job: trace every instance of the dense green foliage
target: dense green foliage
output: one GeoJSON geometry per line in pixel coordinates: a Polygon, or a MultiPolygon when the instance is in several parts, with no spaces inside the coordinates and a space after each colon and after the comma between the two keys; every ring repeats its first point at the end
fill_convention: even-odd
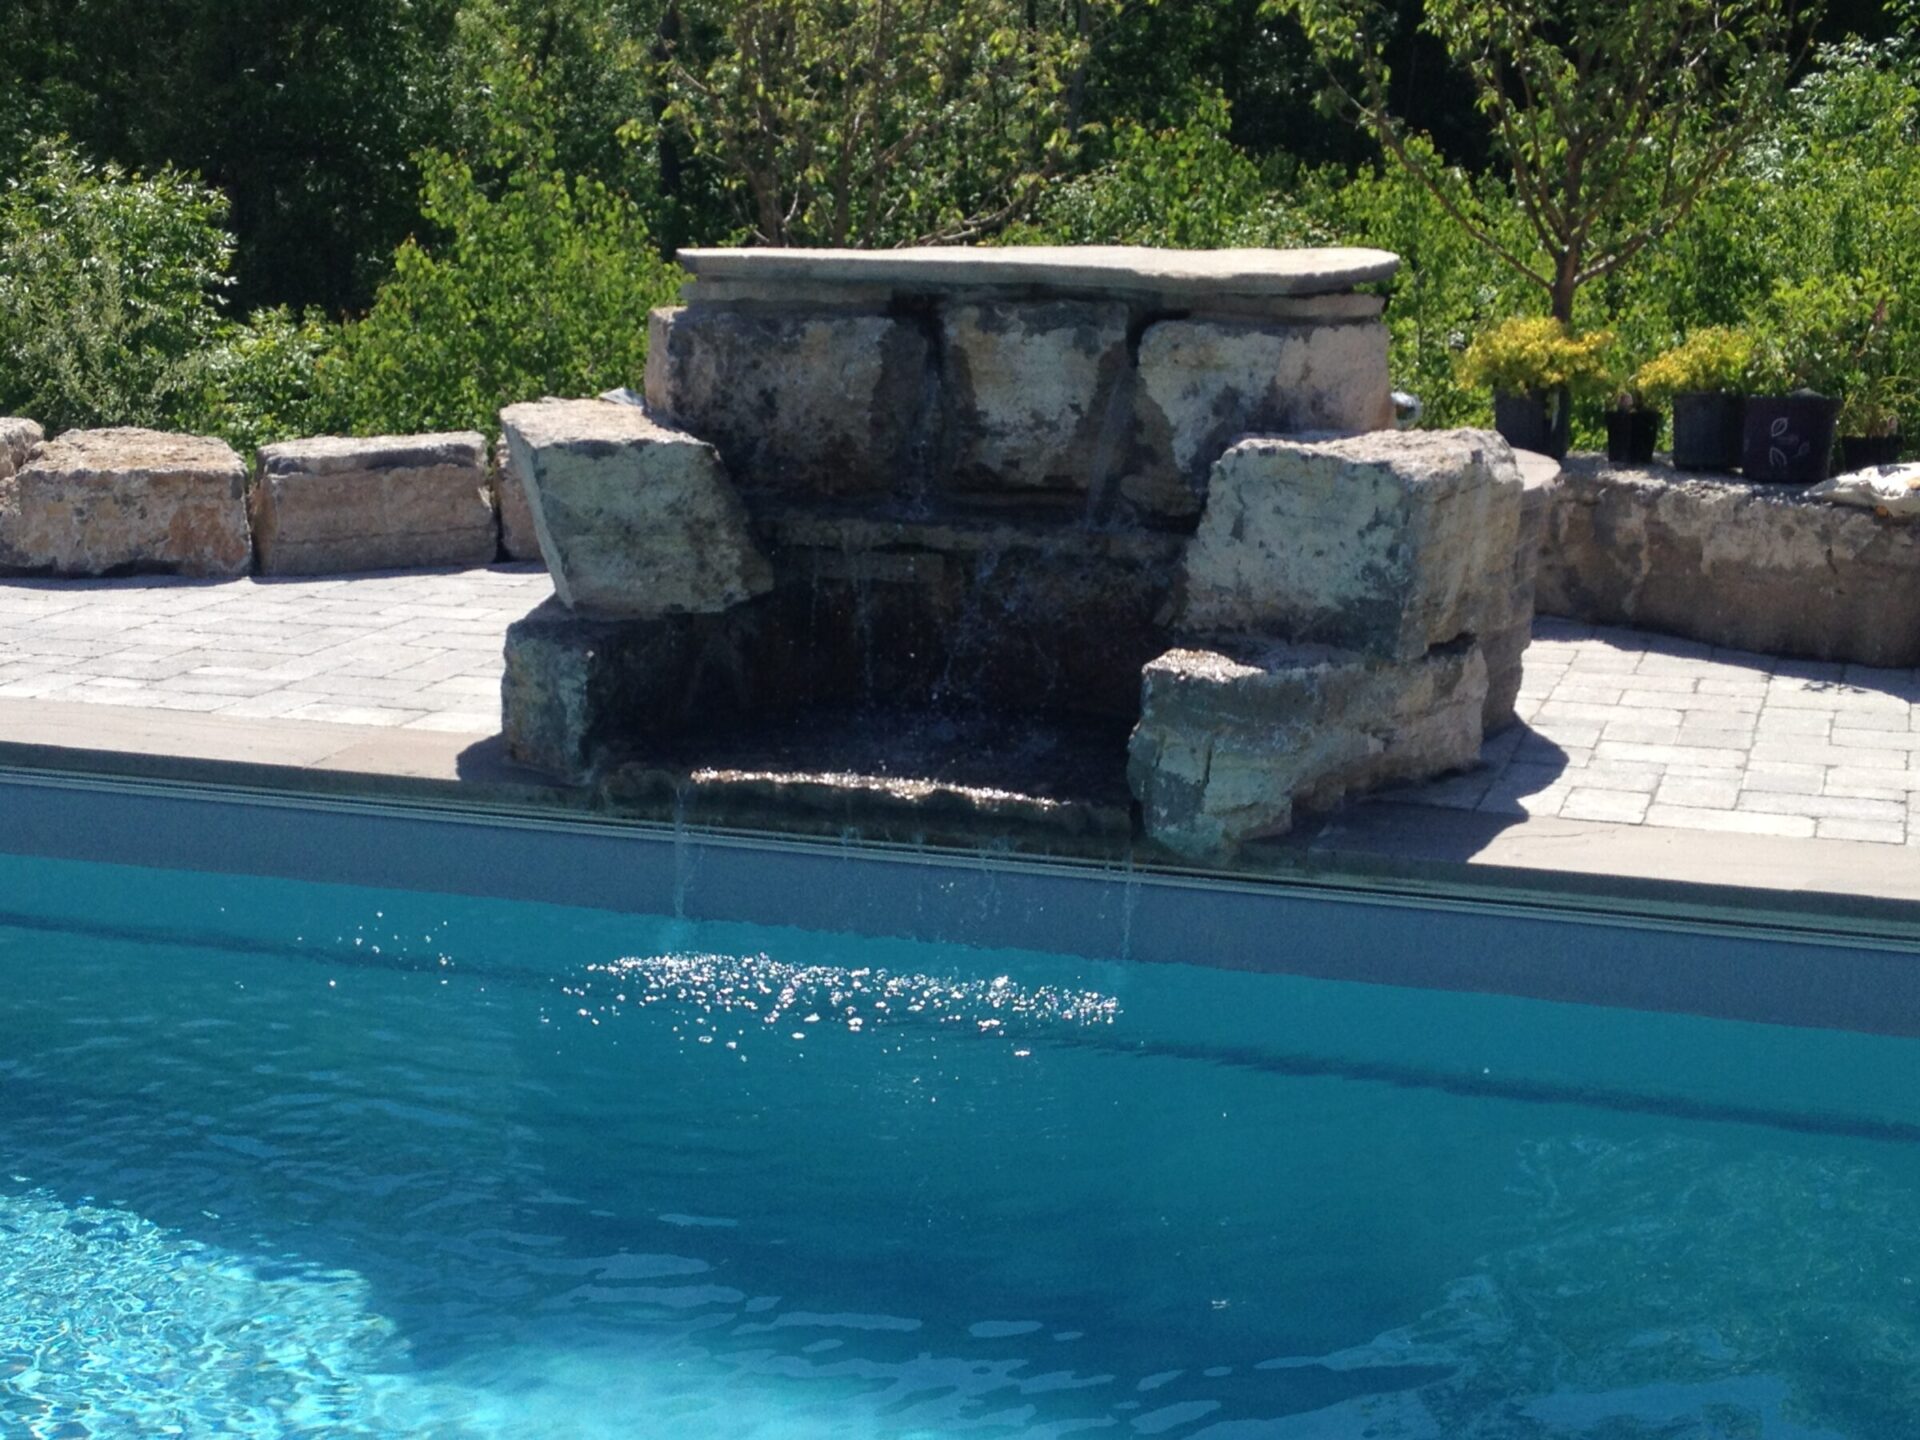
{"type": "Polygon", "coordinates": [[[1770,0],[1300,0],[312,0],[16,0],[0,12],[16,100],[0,118],[0,406],[59,426],[124,421],[208,428],[249,447],[288,433],[481,425],[512,399],[638,382],[649,308],[672,295],[676,245],[715,242],[896,244],[928,239],[1210,246],[1367,242],[1400,252],[1407,264],[1390,292],[1396,384],[1421,395],[1431,424],[1485,420],[1488,397],[1460,367],[1471,340],[1501,320],[1561,310],[1577,330],[1611,330],[1615,383],[1703,326],[1746,325],[1756,334],[1754,379],[1840,389],[1856,427],[1920,431],[1920,7],[1912,0],[1831,0],[1818,38],[1769,27],[1770,0]],[[1361,102],[1362,117],[1318,104],[1330,83],[1361,102]],[[1640,77],[1658,108],[1635,109],[1640,77]]]}

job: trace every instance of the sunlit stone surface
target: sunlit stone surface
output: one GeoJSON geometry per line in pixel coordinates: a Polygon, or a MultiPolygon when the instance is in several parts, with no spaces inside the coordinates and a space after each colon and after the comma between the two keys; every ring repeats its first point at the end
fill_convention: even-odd
{"type": "Polygon", "coordinates": [[[253,558],[246,506],[246,470],[238,455],[221,440],[131,428],[70,431],[37,446],[17,474],[0,481],[0,570],[80,576],[147,571],[201,576],[228,576],[246,573],[253,558]]]}

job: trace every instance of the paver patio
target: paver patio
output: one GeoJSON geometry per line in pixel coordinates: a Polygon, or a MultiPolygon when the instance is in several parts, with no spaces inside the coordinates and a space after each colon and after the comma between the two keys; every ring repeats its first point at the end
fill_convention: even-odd
{"type": "MultiPolygon", "coordinates": [[[[1920,670],[1888,671],[1745,654],[1651,634],[1541,620],[1527,658],[1519,726],[1488,741],[1481,769],[1392,794],[1394,800],[1475,812],[1712,832],[1920,846],[1920,670]]],[[[483,736],[497,732],[503,630],[552,593],[547,574],[533,565],[478,570],[287,580],[192,581],[156,579],[0,581],[0,700],[29,699],[483,736]]]]}

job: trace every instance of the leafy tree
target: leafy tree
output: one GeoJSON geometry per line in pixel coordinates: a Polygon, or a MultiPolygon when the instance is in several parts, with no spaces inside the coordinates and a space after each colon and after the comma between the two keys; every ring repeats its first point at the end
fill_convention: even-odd
{"type": "Polygon", "coordinates": [[[1792,0],[1428,0],[1421,27],[1440,41],[1466,78],[1531,234],[1531,245],[1515,245],[1476,207],[1463,204],[1390,104],[1390,75],[1381,38],[1391,19],[1388,0],[1272,0],[1273,8],[1296,15],[1336,76],[1333,89],[1393,158],[1425,186],[1461,227],[1546,297],[1553,317],[1571,322],[1581,287],[1619,270],[1676,225],[1771,114],[1789,78],[1796,18],[1792,0]]]}
{"type": "Polygon", "coordinates": [[[559,171],[542,88],[526,68],[496,71],[494,129],[477,161],[434,150],[419,157],[424,179],[422,210],[444,238],[403,243],[367,317],[345,329],[338,348],[321,359],[315,381],[317,413],[333,416],[336,427],[362,433],[471,428],[492,431],[501,405],[549,394],[586,394],[639,381],[644,369],[648,311],[674,296],[681,273],[659,257],[639,207],[598,180],[559,171]]]}
{"type": "Polygon", "coordinates": [[[1164,129],[1123,121],[1110,133],[1107,163],[1091,173],[1050,188],[1030,224],[1017,227],[1006,237],[1016,243],[1131,244],[1194,248],[1298,244],[1306,240],[1308,224],[1300,209],[1282,202],[1257,163],[1229,139],[1231,112],[1223,95],[1201,95],[1186,123],[1164,129]]]}
{"type": "Polygon", "coordinates": [[[222,195],[171,169],[144,178],[89,160],[69,145],[46,141],[35,149],[24,172],[0,192],[0,412],[31,415],[52,430],[103,424],[162,425],[198,404],[203,354],[223,324],[222,294],[228,285],[233,241],[223,227],[227,206],[222,195]]]}
{"type": "Polygon", "coordinates": [[[1027,211],[1075,154],[1069,115],[1088,51],[1079,30],[1042,22],[1035,0],[732,0],[725,8],[720,43],[709,57],[684,42],[674,48],[667,74],[674,98],[669,114],[724,176],[742,232],[759,244],[861,246],[964,241],[990,235],[1027,211]]]}
{"type": "Polygon", "coordinates": [[[237,246],[235,297],[243,307],[280,301],[342,309],[366,303],[395,245],[417,224],[415,151],[445,139],[448,122],[448,54],[457,0],[8,0],[0,6],[0,47],[9,67],[9,113],[0,127],[69,135],[87,152],[137,171],[190,170],[226,195],[237,246]]]}

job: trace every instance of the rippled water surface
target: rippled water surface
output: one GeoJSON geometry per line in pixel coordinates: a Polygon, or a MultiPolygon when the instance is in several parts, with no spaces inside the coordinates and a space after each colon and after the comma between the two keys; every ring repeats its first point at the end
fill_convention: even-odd
{"type": "Polygon", "coordinates": [[[0,1436],[210,1435],[919,1440],[1097,1434],[1215,1440],[1500,1437],[1911,1437],[1920,1429],[1920,1050],[1912,1042],[1167,967],[1144,967],[348,889],[0,859],[0,1436]]]}

